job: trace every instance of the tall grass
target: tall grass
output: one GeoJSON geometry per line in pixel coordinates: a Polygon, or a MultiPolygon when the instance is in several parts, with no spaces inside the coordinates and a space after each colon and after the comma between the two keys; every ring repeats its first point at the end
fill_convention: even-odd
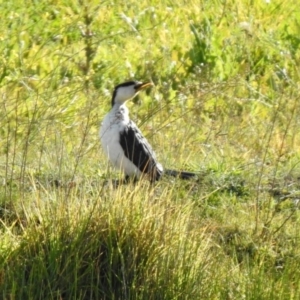
{"type": "Polygon", "coordinates": [[[26,219],[22,221],[28,223],[26,233],[19,243],[17,249],[8,255],[4,272],[3,289],[22,298],[90,298],[94,299],[111,298],[136,298],[149,296],[155,298],[162,293],[166,286],[171,286],[166,297],[176,298],[187,289],[195,289],[201,276],[201,266],[207,259],[201,250],[207,248],[207,244],[201,238],[206,228],[199,229],[193,240],[189,239],[188,232],[192,218],[187,217],[191,214],[191,205],[178,206],[169,201],[162,201],[156,198],[151,190],[144,196],[145,190],[140,190],[137,185],[120,196],[120,191],[105,190],[109,195],[98,198],[97,202],[86,197],[82,199],[73,195],[68,202],[64,202],[64,195],[53,194],[48,203],[40,200],[38,195],[33,209],[34,213],[26,211],[26,219]],[[174,268],[180,268],[181,272],[174,272],[174,268]],[[178,265],[178,257],[184,263],[178,265]],[[190,249],[195,253],[191,257],[190,249]]]}
{"type": "Polygon", "coordinates": [[[26,4],[16,1],[1,4],[1,26],[0,117],[1,148],[0,153],[0,296],[5,299],[299,299],[299,119],[299,29],[300,15],[298,6],[287,1],[261,1],[253,3],[226,1],[221,3],[210,1],[170,3],[155,1],[150,5],[146,2],[62,2],[45,1],[26,4]],[[112,181],[122,175],[111,169],[99,147],[98,130],[101,120],[109,108],[112,87],[129,78],[152,80],[156,86],[129,105],[132,116],[150,141],[163,165],[181,169],[190,169],[198,173],[198,179],[189,182],[166,178],[153,186],[146,181],[115,187],[112,181]]]}

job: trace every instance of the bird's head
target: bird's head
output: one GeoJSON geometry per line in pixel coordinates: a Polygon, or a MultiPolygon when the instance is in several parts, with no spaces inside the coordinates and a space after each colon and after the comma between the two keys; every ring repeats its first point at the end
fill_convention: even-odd
{"type": "Polygon", "coordinates": [[[133,98],[143,89],[149,86],[150,86],[154,85],[150,82],[145,83],[137,81],[130,81],[117,85],[114,89],[112,100],[112,107],[116,104],[122,104],[129,100],[133,98]]]}

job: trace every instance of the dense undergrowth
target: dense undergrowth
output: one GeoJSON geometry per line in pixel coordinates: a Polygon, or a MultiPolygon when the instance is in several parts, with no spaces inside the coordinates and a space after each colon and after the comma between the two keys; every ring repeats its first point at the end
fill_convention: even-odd
{"type": "Polygon", "coordinates": [[[299,209],[300,163],[299,112],[300,11],[297,4],[287,1],[207,1],[147,2],[45,1],[40,2],[6,1],[1,4],[1,12],[0,127],[0,298],[9,299],[298,299],[300,294],[299,209]],[[133,118],[150,141],[163,165],[198,172],[198,179],[183,181],[166,177],[153,186],[147,181],[116,187],[111,182],[122,175],[111,169],[99,146],[98,131],[101,120],[109,108],[112,87],[130,78],[153,81],[156,86],[128,104],[133,118]]]}

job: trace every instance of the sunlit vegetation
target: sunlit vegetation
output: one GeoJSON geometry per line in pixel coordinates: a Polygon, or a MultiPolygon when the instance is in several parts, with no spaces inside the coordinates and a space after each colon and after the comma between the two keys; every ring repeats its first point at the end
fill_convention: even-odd
{"type": "Polygon", "coordinates": [[[151,1],[136,1],[29,1],[2,1],[0,43],[1,58],[0,79],[0,299],[278,299],[298,299],[300,295],[300,227],[299,212],[300,190],[300,103],[299,99],[300,33],[300,10],[296,1],[151,1]],[[132,117],[152,144],[161,163],[172,168],[191,170],[198,174],[198,179],[187,181],[166,177],[152,186],[146,179],[134,184],[114,186],[111,181],[122,176],[110,166],[100,147],[98,132],[101,120],[110,107],[111,91],[115,85],[132,78],[139,80],[152,80],[155,86],[128,104],[132,117]]]}

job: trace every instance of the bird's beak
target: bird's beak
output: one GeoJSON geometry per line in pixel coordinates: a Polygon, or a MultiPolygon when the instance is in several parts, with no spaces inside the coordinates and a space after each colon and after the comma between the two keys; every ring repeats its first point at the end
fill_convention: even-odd
{"type": "Polygon", "coordinates": [[[135,88],[137,92],[149,86],[153,86],[153,83],[152,82],[148,82],[146,83],[140,83],[135,86],[135,88]]]}

